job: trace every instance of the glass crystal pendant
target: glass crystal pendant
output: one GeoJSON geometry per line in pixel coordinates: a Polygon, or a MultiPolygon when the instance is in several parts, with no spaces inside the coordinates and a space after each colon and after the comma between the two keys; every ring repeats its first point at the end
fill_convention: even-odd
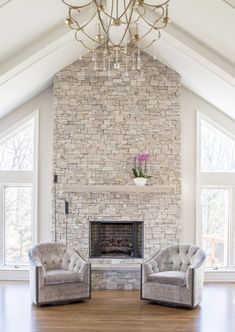
{"type": "Polygon", "coordinates": [[[120,69],[120,64],[117,62],[115,62],[114,65],[114,69],[116,70],[120,69]]]}

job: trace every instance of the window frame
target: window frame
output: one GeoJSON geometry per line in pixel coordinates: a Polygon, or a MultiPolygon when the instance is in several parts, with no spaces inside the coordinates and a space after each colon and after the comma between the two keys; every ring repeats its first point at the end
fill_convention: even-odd
{"type": "Polygon", "coordinates": [[[231,133],[226,127],[224,122],[224,127],[219,124],[213,119],[203,114],[199,111],[197,111],[196,116],[196,126],[197,124],[196,133],[196,241],[197,245],[201,246],[202,244],[201,238],[202,224],[202,214],[201,197],[201,193],[203,189],[228,189],[228,212],[227,257],[227,267],[216,268],[205,268],[205,270],[210,271],[223,271],[235,270],[235,209],[235,171],[201,171],[201,119],[207,122],[223,133],[231,138],[235,141],[235,137],[231,133]]]}
{"type": "Polygon", "coordinates": [[[39,110],[37,109],[23,118],[5,131],[1,133],[0,138],[10,135],[11,132],[13,132],[28,122],[33,119],[34,121],[34,159],[33,163],[34,167],[32,171],[0,171],[0,211],[2,211],[0,214],[0,269],[5,269],[28,268],[24,265],[15,266],[5,265],[4,258],[5,260],[5,241],[4,237],[5,233],[4,208],[4,193],[5,187],[14,186],[27,186],[31,185],[32,189],[32,244],[36,244],[38,241],[38,154],[39,146],[38,148],[39,134],[39,110]]]}

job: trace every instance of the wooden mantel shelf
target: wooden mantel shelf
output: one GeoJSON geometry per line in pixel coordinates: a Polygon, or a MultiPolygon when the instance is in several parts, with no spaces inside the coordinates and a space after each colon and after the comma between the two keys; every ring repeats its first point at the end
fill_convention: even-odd
{"type": "Polygon", "coordinates": [[[93,185],[71,184],[66,184],[64,185],[63,186],[63,191],[66,192],[90,193],[96,193],[113,192],[117,192],[138,193],[168,193],[173,191],[175,187],[168,185],[148,185],[141,187],[142,186],[128,185],[93,185]]]}

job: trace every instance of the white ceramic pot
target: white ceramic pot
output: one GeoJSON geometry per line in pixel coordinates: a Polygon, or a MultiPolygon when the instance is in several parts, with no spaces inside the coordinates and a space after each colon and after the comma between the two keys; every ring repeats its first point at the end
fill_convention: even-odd
{"type": "Polygon", "coordinates": [[[146,184],[147,180],[147,178],[139,177],[135,178],[134,177],[134,181],[137,186],[144,186],[146,184]]]}

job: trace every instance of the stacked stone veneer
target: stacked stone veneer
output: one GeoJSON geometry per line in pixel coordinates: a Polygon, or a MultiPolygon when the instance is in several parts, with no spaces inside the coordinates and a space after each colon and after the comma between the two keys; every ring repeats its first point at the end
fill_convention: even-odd
{"type": "MultiPolygon", "coordinates": [[[[68,244],[78,248],[85,258],[89,258],[89,220],[96,220],[137,220],[144,221],[144,258],[148,258],[160,248],[179,241],[180,237],[181,190],[180,151],[180,113],[179,100],[181,84],[179,75],[159,62],[142,53],[142,73],[133,72],[127,77],[121,72],[113,72],[111,77],[101,70],[95,72],[89,56],[81,61],[77,61],[56,74],[54,81],[54,174],[58,174],[58,181],[56,194],[57,228],[56,236],[57,241],[66,242],[66,228],[68,244]],[[116,185],[133,184],[131,169],[134,155],[139,152],[147,152],[151,155],[148,168],[152,178],[148,181],[148,185],[156,185],[160,184],[173,185],[175,189],[170,193],[117,193],[113,192],[97,193],[64,193],[62,184],[103,184],[116,185]],[[69,203],[69,214],[66,219],[64,213],[64,202],[65,198],[69,203]]],[[[110,288],[108,273],[99,271],[94,273],[93,288],[110,288]]],[[[116,284],[114,280],[115,270],[112,274],[112,288],[121,288],[127,280],[131,280],[127,288],[137,288],[136,272],[132,272],[134,277],[126,279],[124,272],[122,278],[116,277],[116,284]]],[[[106,260],[94,260],[102,263],[106,260]]],[[[115,272],[117,276],[122,272],[115,272]]],[[[117,260],[120,263],[126,260],[117,260]]],[[[54,222],[52,230],[54,233],[54,222]]]]}

